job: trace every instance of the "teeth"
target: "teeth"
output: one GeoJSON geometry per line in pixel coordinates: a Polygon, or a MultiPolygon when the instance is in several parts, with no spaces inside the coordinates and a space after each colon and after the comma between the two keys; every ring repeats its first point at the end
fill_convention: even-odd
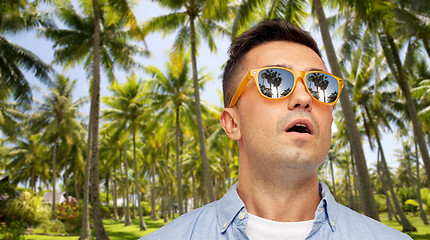
{"type": "Polygon", "coordinates": [[[300,123],[295,124],[294,126],[287,130],[287,132],[293,132],[306,133],[310,134],[310,130],[309,129],[306,125],[307,124],[300,123]]]}

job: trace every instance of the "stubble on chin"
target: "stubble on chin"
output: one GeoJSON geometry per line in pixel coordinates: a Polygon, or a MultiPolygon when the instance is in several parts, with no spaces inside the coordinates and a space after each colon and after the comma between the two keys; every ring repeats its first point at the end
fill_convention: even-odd
{"type": "MultiPolygon", "coordinates": [[[[284,135],[286,126],[297,118],[304,118],[310,120],[313,126],[315,138],[320,136],[320,127],[314,116],[306,112],[300,111],[293,111],[278,121],[276,127],[276,134],[272,140],[267,142],[279,143],[271,151],[260,155],[261,157],[252,165],[256,167],[254,170],[260,172],[257,174],[264,176],[271,181],[274,181],[289,185],[292,184],[294,185],[313,177],[317,174],[317,170],[324,160],[323,154],[319,152],[313,152],[315,149],[304,146],[309,143],[304,140],[303,141],[297,140],[291,143],[284,142],[278,138],[282,138],[286,139],[284,135]]],[[[263,152],[268,150],[263,148],[263,152]]]]}

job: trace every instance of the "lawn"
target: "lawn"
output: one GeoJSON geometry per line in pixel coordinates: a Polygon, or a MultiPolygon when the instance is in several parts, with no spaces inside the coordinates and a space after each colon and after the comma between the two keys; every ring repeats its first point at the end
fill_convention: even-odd
{"type": "MultiPolygon", "coordinates": [[[[412,216],[412,214],[408,214],[407,217],[411,223],[412,225],[416,227],[418,231],[416,232],[408,232],[409,235],[415,240],[429,240],[430,238],[430,225],[424,225],[419,215],[415,216],[412,216]]],[[[402,230],[402,226],[397,223],[398,222],[394,220],[392,221],[388,221],[388,216],[386,213],[382,213],[381,215],[380,213],[381,220],[383,223],[389,226],[401,231],[402,230]]]]}
{"type": "MultiPolygon", "coordinates": [[[[124,224],[113,220],[104,220],[105,229],[109,236],[111,240],[124,240],[131,239],[135,240],[147,234],[156,230],[164,225],[163,220],[153,221],[148,216],[144,218],[145,222],[147,226],[147,230],[142,232],[139,229],[139,222],[138,218],[133,220],[133,225],[128,226],[124,226],[124,224]]],[[[80,237],[76,236],[57,236],[35,235],[26,235],[26,240],[76,240],[80,237]]]]}
{"type": "MultiPolygon", "coordinates": [[[[105,220],[104,222],[106,230],[111,240],[127,240],[125,239],[135,240],[147,234],[156,230],[164,225],[163,220],[155,221],[150,220],[149,217],[145,217],[145,223],[147,224],[148,230],[143,232],[139,231],[138,223],[138,219],[133,220],[133,225],[129,226],[126,226],[122,223],[111,220],[105,220]]],[[[419,231],[415,233],[407,233],[415,240],[426,240],[430,239],[430,226],[425,226],[419,216],[408,215],[408,218],[411,222],[419,231]]],[[[56,236],[34,235],[25,235],[26,239],[31,240],[77,240],[79,236],[56,236]]],[[[393,221],[388,221],[387,213],[382,213],[380,216],[383,223],[384,223],[396,229],[401,230],[401,226],[397,222],[393,221]]]]}

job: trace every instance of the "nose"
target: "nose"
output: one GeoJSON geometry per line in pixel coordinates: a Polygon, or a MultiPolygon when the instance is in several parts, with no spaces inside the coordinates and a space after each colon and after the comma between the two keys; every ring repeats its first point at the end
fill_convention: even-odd
{"type": "Polygon", "coordinates": [[[305,87],[304,81],[302,77],[299,77],[295,80],[298,81],[294,90],[289,97],[288,107],[290,110],[299,109],[310,111],[311,111],[312,107],[312,99],[311,97],[306,90],[306,85],[305,87]]]}

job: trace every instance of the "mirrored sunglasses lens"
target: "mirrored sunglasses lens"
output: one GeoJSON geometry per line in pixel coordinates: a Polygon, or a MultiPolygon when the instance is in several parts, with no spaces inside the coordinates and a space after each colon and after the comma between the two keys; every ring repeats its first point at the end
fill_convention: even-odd
{"type": "Polygon", "coordinates": [[[333,76],[323,73],[311,73],[306,76],[306,80],[308,88],[313,97],[318,100],[325,103],[333,103],[337,98],[339,94],[339,87],[338,82],[333,76]]]}
{"type": "Polygon", "coordinates": [[[258,78],[259,83],[259,87],[262,94],[270,98],[280,98],[285,96],[289,94],[293,88],[294,82],[294,77],[292,73],[286,70],[282,69],[267,69],[260,71],[258,78]]]}

